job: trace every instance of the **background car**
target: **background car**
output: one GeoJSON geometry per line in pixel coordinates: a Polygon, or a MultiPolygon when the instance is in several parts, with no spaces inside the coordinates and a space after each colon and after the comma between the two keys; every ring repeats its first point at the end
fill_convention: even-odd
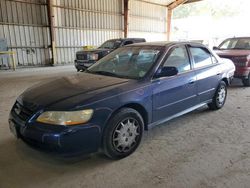
{"type": "Polygon", "coordinates": [[[218,55],[223,58],[227,58],[233,61],[236,67],[236,69],[234,77],[237,78],[241,79],[244,86],[250,86],[250,37],[238,37],[236,38],[230,38],[223,41],[219,46],[220,47],[215,47],[213,48],[218,55]]]}
{"type": "Polygon", "coordinates": [[[122,46],[124,46],[130,44],[138,43],[142,42],[146,42],[147,41],[143,38],[121,38],[119,39],[112,39],[105,42],[98,48],[96,49],[84,50],[76,52],[75,66],[77,70],[77,71],[84,70],[91,66],[92,65],[97,61],[112,51],[122,46]]]}
{"type": "Polygon", "coordinates": [[[140,143],[144,130],[148,130],[159,124],[194,110],[207,104],[210,109],[217,110],[224,106],[227,94],[227,87],[234,72],[235,68],[230,60],[222,60],[201,44],[191,43],[163,42],[161,43],[144,43],[125,46],[114,51],[100,60],[81,74],[65,77],[35,86],[27,90],[18,98],[11,111],[9,119],[10,128],[15,135],[30,144],[64,154],[71,155],[81,152],[88,153],[96,152],[100,147],[109,158],[119,159],[127,156],[134,152],[140,143]]]}

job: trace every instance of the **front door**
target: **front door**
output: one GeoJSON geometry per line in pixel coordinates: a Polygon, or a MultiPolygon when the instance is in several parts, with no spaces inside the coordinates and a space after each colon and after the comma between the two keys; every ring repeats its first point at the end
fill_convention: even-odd
{"type": "Polygon", "coordinates": [[[181,46],[173,47],[168,54],[166,60],[162,66],[176,67],[178,70],[178,74],[174,76],[160,78],[153,80],[153,120],[154,122],[163,120],[168,118],[189,108],[198,104],[197,93],[196,76],[194,72],[191,67],[190,59],[188,55],[186,47],[182,44],[181,46]]]}

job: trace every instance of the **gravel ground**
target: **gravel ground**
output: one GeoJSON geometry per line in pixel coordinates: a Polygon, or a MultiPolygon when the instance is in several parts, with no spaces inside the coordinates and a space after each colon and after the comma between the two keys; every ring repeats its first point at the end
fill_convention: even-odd
{"type": "Polygon", "coordinates": [[[229,88],[229,93],[227,101],[223,109],[216,111],[210,111],[205,107],[161,125],[145,133],[142,144],[133,155],[119,161],[113,161],[108,159],[101,154],[94,154],[87,157],[80,157],[72,159],[64,159],[35,150],[26,145],[20,140],[16,140],[9,130],[8,125],[8,114],[17,96],[27,88],[36,83],[58,76],[77,74],[73,66],[66,66],[62,67],[37,68],[17,70],[16,72],[0,72],[0,177],[0,188],[28,188],[39,187],[43,188],[58,187],[62,188],[95,187],[105,188],[122,187],[169,187],[182,188],[211,187],[250,188],[250,123],[250,88],[246,88],[242,87],[240,82],[234,81],[233,85],[229,88]]]}

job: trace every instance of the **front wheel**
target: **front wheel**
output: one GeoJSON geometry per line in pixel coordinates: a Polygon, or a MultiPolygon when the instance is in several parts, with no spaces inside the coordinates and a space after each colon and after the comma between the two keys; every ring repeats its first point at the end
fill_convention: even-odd
{"type": "Polygon", "coordinates": [[[103,148],[104,152],[109,158],[114,159],[120,159],[126,157],[131,154],[136,150],[140,143],[142,138],[144,128],[144,124],[143,119],[139,113],[135,110],[130,108],[124,108],[120,110],[112,117],[104,131],[103,142],[103,148]]]}
{"type": "Polygon", "coordinates": [[[223,81],[221,81],[214,95],[212,102],[208,104],[208,107],[212,110],[216,110],[221,109],[224,105],[226,100],[227,94],[227,86],[225,82],[223,81]]]}
{"type": "Polygon", "coordinates": [[[250,85],[250,74],[249,72],[248,78],[244,79],[242,79],[242,82],[244,86],[249,87],[250,85]]]}

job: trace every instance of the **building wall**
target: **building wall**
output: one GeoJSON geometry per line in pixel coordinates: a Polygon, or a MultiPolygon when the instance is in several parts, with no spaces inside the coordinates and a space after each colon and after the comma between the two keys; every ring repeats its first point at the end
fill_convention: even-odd
{"type": "Polygon", "coordinates": [[[123,4],[121,0],[70,0],[57,0],[54,4],[55,11],[56,37],[56,57],[58,63],[70,63],[74,59],[74,55],[76,51],[80,50],[84,46],[88,45],[97,46],[106,40],[113,38],[118,38],[123,37],[123,17],[122,13],[123,9],[122,6],[123,4]]]}
{"type": "MultiPolygon", "coordinates": [[[[7,41],[8,48],[16,53],[15,59],[19,66],[37,65],[44,64],[49,60],[49,48],[50,43],[49,37],[49,33],[46,0],[42,1],[28,0],[24,3],[19,1],[0,0],[0,38],[5,38],[7,41]]],[[[7,65],[8,67],[8,62],[4,61],[6,60],[0,56],[0,65],[7,65]]]]}
{"type": "Polygon", "coordinates": [[[147,39],[147,41],[166,41],[167,39],[167,22],[166,18],[167,12],[167,8],[162,6],[151,4],[144,2],[135,0],[131,0],[129,3],[129,27],[128,36],[131,37],[143,37],[147,39]]]}
{"type": "MultiPolygon", "coordinates": [[[[123,20],[123,0],[51,0],[53,4],[53,8],[55,16],[55,26],[56,64],[62,64],[73,63],[76,51],[87,45],[98,46],[107,39],[124,37],[123,29],[124,25],[123,20]]],[[[19,67],[26,66],[43,66],[49,64],[51,58],[51,49],[49,28],[47,0],[27,0],[23,1],[17,0],[0,0],[0,38],[6,38],[9,49],[16,52],[16,61],[19,67]]],[[[129,28],[128,37],[144,37],[148,41],[153,41],[166,40],[166,7],[154,5],[136,0],[129,0],[129,28]]],[[[0,56],[0,65],[8,65],[8,61],[4,56],[0,56]]]]}

